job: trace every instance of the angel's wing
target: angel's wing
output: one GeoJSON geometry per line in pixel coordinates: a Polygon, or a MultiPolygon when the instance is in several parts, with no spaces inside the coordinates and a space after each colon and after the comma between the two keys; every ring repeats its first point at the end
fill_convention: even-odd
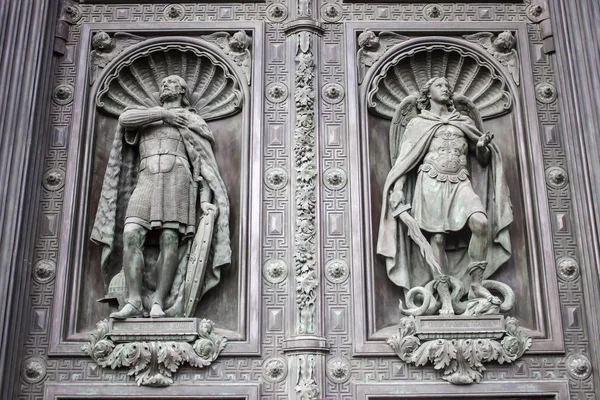
{"type": "Polygon", "coordinates": [[[392,167],[395,163],[400,151],[400,146],[406,127],[411,120],[418,115],[417,106],[417,97],[413,95],[406,96],[395,111],[390,128],[389,137],[389,142],[390,156],[392,167]]]}
{"type": "Polygon", "coordinates": [[[397,44],[405,41],[409,39],[409,37],[399,34],[392,32],[387,31],[383,31],[378,34],[380,42],[386,49],[386,50],[393,46],[397,44]]]}
{"type": "Polygon", "coordinates": [[[513,49],[507,53],[496,53],[495,56],[508,70],[516,84],[519,85],[520,83],[519,71],[520,67],[520,63],[518,55],[515,49],[513,49]]]}
{"type": "Polygon", "coordinates": [[[230,49],[229,43],[231,36],[228,32],[217,32],[212,34],[208,35],[201,36],[201,38],[209,42],[213,43],[217,45],[227,53],[229,53],[230,49]]]}
{"type": "Polygon", "coordinates": [[[490,54],[494,54],[493,37],[495,36],[489,32],[480,32],[474,34],[468,35],[464,35],[463,38],[470,42],[476,43],[480,45],[486,49],[490,54]]]}
{"type": "Polygon", "coordinates": [[[246,49],[242,54],[240,58],[240,65],[246,76],[248,84],[249,82],[250,84],[251,78],[252,62],[251,53],[250,51],[246,49]]]}
{"type": "Polygon", "coordinates": [[[118,47],[119,48],[118,53],[119,53],[124,49],[134,44],[142,42],[146,38],[139,36],[123,32],[117,32],[113,35],[113,39],[118,47]]]}
{"type": "Polygon", "coordinates": [[[363,79],[366,74],[368,68],[372,65],[371,58],[367,52],[364,49],[360,48],[357,53],[358,75],[358,83],[361,84],[363,79]]]}
{"type": "Polygon", "coordinates": [[[104,67],[107,63],[103,63],[98,54],[97,50],[92,50],[89,55],[89,85],[93,85],[99,74],[99,69],[104,67]]]}
{"type": "Polygon", "coordinates": [[[455,109],[462,114],[467,116],[472,119],[475,123],[477,127],[480,132],[484,132],[483,121],[480,113],[478,109],[472,101],[468,98],[462,95],[458,95],[454,94],[453,101],[455,109]]]}

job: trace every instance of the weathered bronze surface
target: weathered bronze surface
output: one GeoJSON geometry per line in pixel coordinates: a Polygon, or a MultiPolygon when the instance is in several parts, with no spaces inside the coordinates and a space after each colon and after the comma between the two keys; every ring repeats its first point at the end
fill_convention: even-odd
{"type": "Polygon", "coordinates": [[[0,48],[2,129],[0,247],[5,265],[0,269],[2,398],[35,399],[319,399],[569,399],[598,397],[599,338],[598,215],[600,114],[594,111],[600,101],[596,19],[600,10],[595,1],[440,2],[401,1],[372,3],[320,0],[221,3],[96,0],[7,2],[0,17],[4,43],[0,48]],[[206,203],[206,171],[196,167],[183,137],[214,136],[209,147],[229,205],[229,261],[214,269],[221,213],[214,192],[206,203]],[[98,209],[107,199],[116,205],[112,253],[90,241],[98,209]],[[114,154],[125,154],[126,174],[137,179],[114,186],[125,195],[101,195],[106,171],[114,171],[114,154]],[[171,91],[189,86],[190,106],[159,99],[163,80],[174,75],[171,91]],[[412,155],[408,138],[415,138],[415,162],[396,178],[393,172],[412,155]],[[412,107],[430,81],[430,110],[412,107]],[[381,236],[398,251],[377,253],[381,236]],[[115,151],[115,134],[122,128],[122,149],[115,151]],[[164,259],[176,246],[177,266],[164,259]],[[126,217],[138,218],[135,229],[125,228],[126,217]]]}

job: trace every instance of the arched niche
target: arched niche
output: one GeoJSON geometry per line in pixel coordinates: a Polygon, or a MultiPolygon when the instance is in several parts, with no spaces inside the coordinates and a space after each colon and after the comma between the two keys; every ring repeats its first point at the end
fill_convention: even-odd
{"type": "Polygon", "coordinates": [[[391,166],[389,147],[389,130],[394,109],[406,95],[418,95],[418,89],[433,76],[446,76],[455,92],[471,99],[481,112],[485,131],[493,132],[502,155],[511,197],[514,219],[510,229],[512,257],[489,278],[508,284],[516,292],[517,302],[509,314],[518,318],[522,326],[534,332],[542,332],[544,323],[540,315],[540,299],[535,284],[539,268],[536,254],[539,250],[531,238],[533,226],[529,223],[533,212],[528,194],[531,190],[530,169],[524,148],[525,120],[521,92],[510,76],[497,61],[483,50],[464,40],[452,37],[428,36],[408,40],[393,47],[371,67],[361,85],[359,103],[361,115],[363,174],[363,184],[367,186],[365,203],[366,250],[367,280],[372,298],[368,300],[371,312],[367,313],[370,339],[380,340],[393,334],[401,316],[398,310],[398,299],[404,299],[403,291],[391,282],[386,273],[385,260],[376,251],[384,183],[391,166]]]}
{"type": "MultiPolygon", "coordinates": [[[[120,265],[114,265],[107,276],[103,276],[100,266],[101,248],[89,241],[111,146],[120,113],[127,105],[155,106],[158,100],[158,84],[164,77],[174,74],[182,76],[190,88],[192,105],[207,122],[215,137],[214,151],[221,174],[227,188],[231,209],[229,222],[232,247],[232,263],[222,270],[220,283],[202,298],[196,310],[196,316],[210,319],[232,339],[243,338],[243,332],[244,282],[246,278],[245,252],[247,237],[247,226],[242,217],[242,210],[247,209],[248,160],[250,130],[249,91],[243,71],[228,59],[218,47],[200,39],[173,36],[148,39],[126,49],[106,66],[89,92],[84,147],[81,186],[83,199],[78,203],[86,206],[82,211],[79,237],[83,244],[78,258],[80,266],[75,271],[77,283],[74,287],[72,314],[70,320],[70,330],[76,338],[93,329],[97,321],[107,317],[114,307],[96,301],[104,296],[111,277],[118,272],[120,265]]],[[[121,256],[118,249],[112,259],[119,260],[121,256]]]]}

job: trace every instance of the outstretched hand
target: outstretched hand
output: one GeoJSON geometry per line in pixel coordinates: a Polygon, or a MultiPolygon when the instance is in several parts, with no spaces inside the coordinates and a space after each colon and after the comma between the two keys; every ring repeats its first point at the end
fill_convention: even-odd
{"type": "Polygon", "coordinates": [[[481,147],[486,147],[490,144],[494,137],[494,134],[490,132],[487,132],[479,138],[477,145],[478,147],[483,148],[481,147]]]}
{"type": "Polygon", "coordinates": [[[175,126],[181,128],[187,128],[189,121],[187,116],[185,112],[177,112],[166,110],[163,115],[163,121],[170,125],[175,126]]]}

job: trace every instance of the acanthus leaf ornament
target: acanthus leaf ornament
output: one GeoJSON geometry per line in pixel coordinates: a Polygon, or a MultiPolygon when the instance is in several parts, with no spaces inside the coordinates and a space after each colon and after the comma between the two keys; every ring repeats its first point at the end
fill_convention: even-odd
{"type": "Polygon", "coordinates": [[[470,42],[478,44],[484,48],[507,69],[516,84],[520,85],[520,64],[519,57],[515,49],[516,40],[511,31],[503,31],[496,36],[492,33],[488,32],[481,32],[469,35],[464,35],[463,38],[470,42]]]}
{"type": "Polygon", "coordinates": [[[251,81],[252,57],[249,48],[252,42],[252,40],[245,31],[241,30],[232,35],[226,32],[218,32],[208,35],[202,36],[202,39],[215,44],[219,46],[229,58],[237,64],[243,71],[246,77],[248,85],[251,81]]]}
{"type": "Polygon", "coordinates": [[[367,28],[357,38],[359,49],[357,53],[358,67],[358,82],[361,84],[369,68],[378,60],[394,45],[410,39],[406,36],[391,32],[384,31],[377,34],[367,28]]]}
{"type": "Polygon", "coordinates": [[[113,321],[103,320],[98,323],[96,332],[91,334],[90,342],[82,346],[82,350],[96,362],[100,367],[114,369],[124,367],[129,367],[128,375],[133,376],[139,386],[170,386],[173,382],[173,375],[181,365],[186,363],[194,367],[203,368],[211,364],[225,347],[227,343],[227,339],[214,333],[214,324],[207,319],[198,320],[194,318],[185,320],[187,324],[196,326],[196,331],[183,334],[176,334],[168,333],[158,334],[151,328],[145,332],[137,327],[127,328],[128,324],[137,324],[132,320],[121,322],[123,326],[119,329],[114,329],[113,321]],[[139,340],[128,340],[136,337],[139,340]]]}
{"type": "Polygon", "coordinates": [[[531,339],[519,326],[518,322],[515,318],[498,316],[494,317],[489,321],[479,318],[483,323],[477,323],[477,330],[469,329],[469,324],[461,321],[461,317],[431,318],[427,320],[410,316],[402,318],[400,322],[399,333],[387,339],[387,343],[391,346],[402,361],[417,366],[423,366],[430,362],[436,370],[445,370],[443,379],[452,384],[466,384],[479,383],[486,369],[483,364],[494,361],[501,363],[511,363],[522,356],[525,351],[531,346],[531,339]]]}

